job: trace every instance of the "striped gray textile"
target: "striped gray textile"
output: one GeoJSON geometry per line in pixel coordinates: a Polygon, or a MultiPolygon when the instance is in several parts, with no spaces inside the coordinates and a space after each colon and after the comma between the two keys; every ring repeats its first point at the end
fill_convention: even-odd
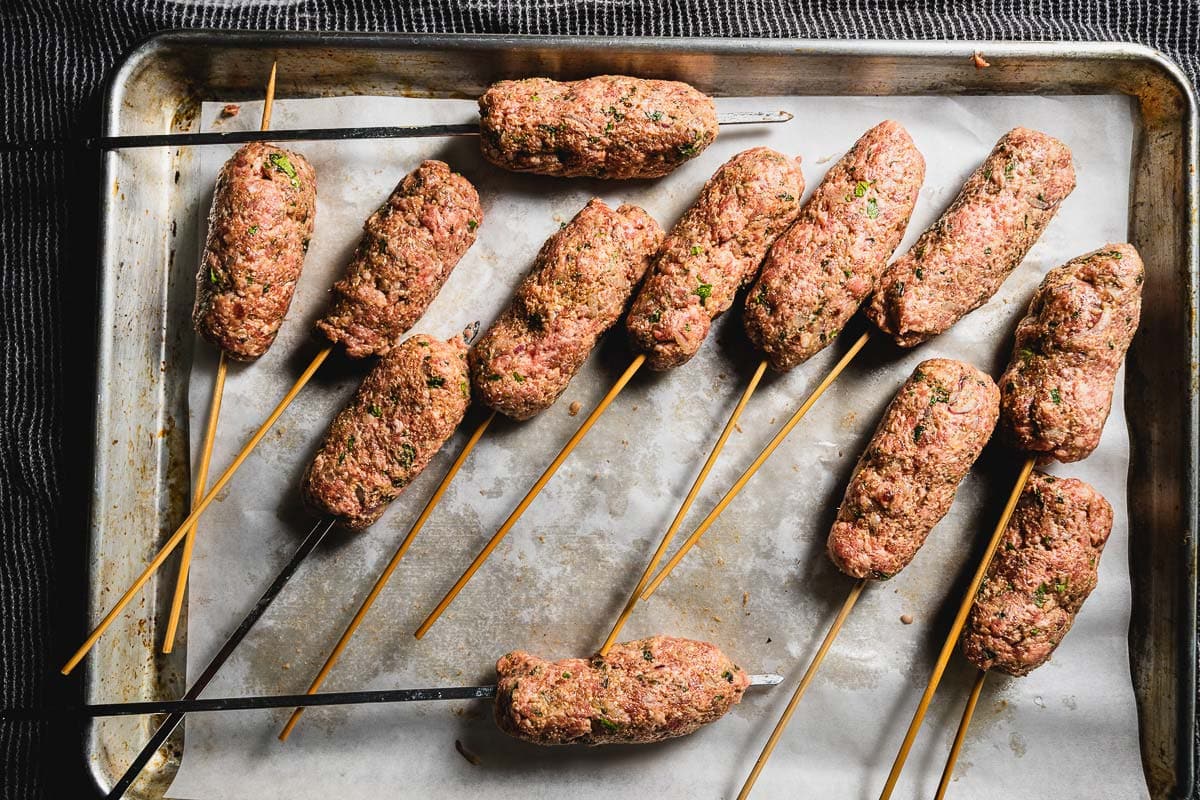
{"type": "MultiPolygon", "coordinates": [[[[95,132],[98,122],[98,97],[111,66],[146,35],[173,28],[327,31],[839,38],[1078,40],[1135,41],[1157,47],[1175,58],[1194,82],[1197,78],[1200,0],[744,0],[460,0],[456,3],[421,0],[1,0],[0,9],[0,138],[4,143],[73,137],[95,132]]],[[[91,158],[65,150],[29,155],[0,148],[0,707],[77,702],[80,683],[58,677],[56,669],[83,636],[90,429],[94,350],[97,166],[91,158]]],[[[0,797],[13,798],[86,797],[88,776],[78,727],[0,723],[0,797]]]]}

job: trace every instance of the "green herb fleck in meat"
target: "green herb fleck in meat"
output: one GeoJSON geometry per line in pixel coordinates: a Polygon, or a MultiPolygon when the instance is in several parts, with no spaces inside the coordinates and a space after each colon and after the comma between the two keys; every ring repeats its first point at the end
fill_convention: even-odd
{"type": "Polygon", "coordinates": [[[728,683],[733,683],[734,679],[734,676],[732,672],[727,670],[722,673],[721,677],[725,679],[728,683]]]}
{"type": "Polygon", "coordinates": [[[476,220],[470,218],[467,222],[467,226],[469,231],[474,232],[477,228],[479,224],[476,220]]]}
{"type": "Polygon", "coordinates": [[[786,202],[791,202],[795,201],[795,197],[792,194],[784,192],[777,195],[777,198],[786,202]]]}
{"type": "Polygon", "coordinates": [[[871,184],[869,181],[858,181],[854,189],[854,196],[861,198],[865,195],[871,184]]]}
{"type": "Polygon", "coordinates": [[[614,732],[619,730],[619,725],[615,722],[614,722],[602,716],[595,719],[597,722],[606,729],[614,732]]]}
{"type": "Polygon", "coordinates": [[[662,309],[657,309],[649,315],[647,318],[650,323],[657,323],[661,320],[662,314],[662,309]]]}
{"type": "Polygon", "coordinates": [[[525,377],[517,372],[513,372],[512,375],[513,379],[518,383],[525,383],[525,377]]]}
{"type": "Polygon", "coordinates": [[[1037,588],[1034,593],[1034,602],[1039,608],[1043,607],[1046,599],[1047,587],[1043,582],[1037,588]]]}
{"type": "Polygon", "coordinates": [[[696,256],[702,254],[705,250],[699,245],[693,245],[690,249],[690,255],[696,256]]]}
{"type": "Polygon", "coordinates": [[[377,404],[374,403],[369,406],[368,411],[371,416],[378,418],[382,418],[383,415],[381,407],[377,404]]]}
{"type": "Polygon", "coordinates": [[[663,112],[659,110],[654,110],[656,111],[646,112],[645,116],[648,120],[657,122],[662,120],[664,116],[663,112]]]}
{"type": "Polygon", "coordinates": [[[252,236],[256,235],[259,230],[259,225],[253,225],[248,228],[248,235],[252,236]]]}
{"type": "Polygon", "coordinates": [[[416,455],[415,447],[407,443],[401,444],[401,451],[396,459],[401,468],[407,469],[413,465],[416,455]]]}
{"type": "Polygon", "coordinates": [[[441,388],[445,383],[445,379],[440,376],[433,376],[428,378],[426,382],[428,387],[433,388],[441,388]]]}
{"type": "Polygon", "coordinates": [[[917,425],[914,429],[913,434],[913,439],[914,443],[919,443],[921,440],[925,431],[925,426],[921,425],[917,425]]]}
{"type": "Polygon", "coordinates": [[[879,213],[879,210],[877,202],[875,198],[868,198],[866,206],[866,213],[868,217],[873,219],[878,217],[879,213]]]}
{"type": "Polygon", "coordinates": [[[701,300],[701,305],[705,305],[706,301],[712,294],[712,284],[701,283],[694,292],[701,300]]]}
{"type": "Polygon", "coordinates": [[[653,661],[654,657],[652,653],[648,648],[644,648],[642,652],[642,656],[645,661],[653,661]]]}
{"type": "Polygon", "coordinates": [[[461,395],[467,399],[470,395],[469,386],[469,382],[464,379],[460,379],[459,386],[461,395]]]}
{"type": "Polygon", "coordinates": [[[295,188],[300,188],[300,183],[295,169],[285,154],[281,153],[271,153],[268,157],[268,159],[275,169],[287,176],[291,184],[295,188]]]}
{"type": "Polygon", "coordinates": [[[1056,405],[1061,404],[1062,400],[1060,392],[1058,388],[1052,388],[1050,391],[1050,395],[1051,399],[1056,405]]]}

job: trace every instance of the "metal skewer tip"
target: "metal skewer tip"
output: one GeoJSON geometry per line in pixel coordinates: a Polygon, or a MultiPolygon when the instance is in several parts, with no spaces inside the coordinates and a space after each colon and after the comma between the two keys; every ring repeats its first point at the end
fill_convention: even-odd
{"type": "Polygon", "coordinates": [[[772,686],[779,685],[784,679],[783,675],[772,673],[765,674],[755,674],[750,676],[750,686],[772,686]]]}
{"type": "Polygon", "coordinates": [[[788,122],[794,118],[793,114],[783,110],[771,112],[748,111],[719,113],[717,117],[719,125],[733,125],[788,122]]]}

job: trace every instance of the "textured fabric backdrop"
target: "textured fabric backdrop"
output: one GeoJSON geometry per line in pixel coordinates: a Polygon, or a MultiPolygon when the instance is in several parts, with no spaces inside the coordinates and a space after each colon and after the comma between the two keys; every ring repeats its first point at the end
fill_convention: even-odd
{"type": "MultiPolygon", "coordinates": [[[[0,0],[0,134],[5,142],[72,137],[94,132],[98,122],[98,96],[108,71],[137,42],[153,32],[174,28],[282,29],[288,30],[853,38],[1080,40],[1135,41],[1159,48],[1178,60],[1193,81],[1197,79],[1200,0],[889,0],[793,0],[675,0],[666,3],[647,0],[471,0],[467,2],[388,2],[384,0],[193,0],[0,0]]],[[[0,151],[0,706],[78,701],[80,683],[59,678],[56,669],[84,634],[82,585],[86,577],[86,516],[94,342],[97,167],[95,159],[66,149],[37,156],[0,151]]],[[[0,723],[0,788],[5,798],[85,797],[87,775],[77,726],[0,723]]]]}

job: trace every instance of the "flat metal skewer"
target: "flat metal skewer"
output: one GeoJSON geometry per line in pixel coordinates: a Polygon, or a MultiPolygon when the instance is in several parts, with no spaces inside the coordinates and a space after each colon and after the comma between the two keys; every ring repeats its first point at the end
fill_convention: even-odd
{"type": "MultiPolygon", "coordinates": [[[[84,148],[94,150],[109,150],[169,146],[180,147],[224,144],[229,145],[263,141],[276,142],[421,138],[480,135],[478,123],[461,123],[412,126],[374,126],[319,128],[261,131],[240,131],[135,135],[89,138],[79,142],[84,148]]],[[[718,124],[723,125],[739,125],[788,122],[794,114],[781,110],[772,112],[730,112],[718,114],[718,124]]],[[[0,151],[32,152],[66,147],[70,142],[49,142],[19,143],[0,147],[0,151]]]]}
{"type": "MultiPolygon", "coordinates": [[[[316,548],[334,526],[336,519],[331,517],[317,522],[297,548],[290,559],[250,611],[206,666],[198,678],[188,689],[181,702],[195,701],[211,681],[274,600],[282,591],[303,562],[316,548]]],[[[184,719],[184,712],[173,712],[163,721],[107,795],[107,800],[115,800],[122,797],[156,753],[165,743],[175,729],[184,719]]]]}
{"type": "MultiPolygon", "coordinates": [[[[167,713],[174,715],[202,712],[285,708],[299,706],[318,706],[351,705],[449,700],[495,699],[497,686],[479,686],[381,690],[201,699],[195,699],[99,704],[49,711],[34,710],[0,711],[0,719],[41,719],[49,717],[89,718],[167,713]]],[[[782,682],[783,676],[776,674],[750,675],[750,686],[775,686],[782,682]]]]}

